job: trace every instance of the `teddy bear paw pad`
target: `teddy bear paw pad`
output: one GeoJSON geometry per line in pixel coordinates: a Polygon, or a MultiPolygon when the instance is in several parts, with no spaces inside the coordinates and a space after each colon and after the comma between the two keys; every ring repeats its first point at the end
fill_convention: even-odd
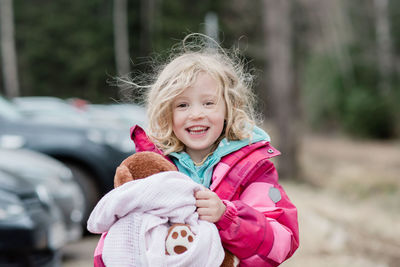
{"type": "Polygon", "coordinates": [[[170,227],[166,240],[166,251],[168,255],[176,255],[181,254],[188,250],[192,244],[194,240],[194,235],[188,225],[180,224],[175,224],[170,227]]]}

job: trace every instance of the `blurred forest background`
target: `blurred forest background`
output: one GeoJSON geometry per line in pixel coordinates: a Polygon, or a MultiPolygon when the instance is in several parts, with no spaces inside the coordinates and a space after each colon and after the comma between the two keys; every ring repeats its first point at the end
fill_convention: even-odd
{"type": "Polygon", "coordinates": [[[128,0],[46,1],[1,0],[2,75],[0,79],[0,91],[6,96],[52,95],[63,98],[78,97],[94,103],[107,103],[120,98],[119,89],[108,82],[112,77],[149,71],[149,58],[162,58],[174,44],[190,32],[203,32],[218,40],[227,48],[235,47],[240,49],[258,78],[254,88],[260,99],[260,110],[268,120],[274,121],[281,140],[280,147],[287,155],[289,163],[283,170],[290,176],[296,176],[298,133],[305,128],[324,133],[338,132],[362,138],[385,139],[399,138],[400,132],[400,75],[400,2],[385,0],[322,1],[318,0],[256,0],[252,1],[234,0],[193,1],[173,0],[128,0]]]}
{"type": "MultiPolygon", "coordinates": [[[[400,164],[400,1],[392,0],[202,0],[94,0],[76,1],[64,0],[52,1],[0,0],[1,36],[0,93],[9,98],[16,96],[56,96],[62,98],[81,98],[94,103],[108,103],[121,100],[121,90],[110,82],[117,76],[134,75],[151,71],[150,60],[166,58],[171,47],[190,33],[197,32],[204,33],[216,39],[226,48],[239,48],[253,73],[258,77],[254,89],[259,98],[259,109],[276,146],[283,154],[278,163],[280,177],[298,179],[309,183],[293,183],[294,179],[283,179],[284,186],[299,209],[301,244],[299,252],[284,266],[398,266],[400,259],[399,226],[400,164]]],[[[86,253],[90,263],[92,253],[86,253]]]]}

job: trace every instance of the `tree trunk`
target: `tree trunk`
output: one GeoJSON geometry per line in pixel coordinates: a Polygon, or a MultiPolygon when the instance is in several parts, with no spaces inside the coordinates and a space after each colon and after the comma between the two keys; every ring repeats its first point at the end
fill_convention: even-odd
{"type": "Polygon", "coordinates": [[[148,56],[152,49],[152,40],[154,28],[154,19],[156,7],[156,3],[155,0],[141,0],[140,2],[141,8],[141,12],[140,14],[141,18],[140,26],[141,24],[140,39],[140,52],[141,56],[148,56]]]}
{"type": "Polygon", "coordinates": [[[128,75],[130,71],[130,59],[129,50],[128,31],[127,8],[127,0],[114,0],[114,8],[113,12],[114,26],[115,55],[117,74],[123,76],[128,75]]]}
{"type": "Polygon", "coordinates": [[[20,95],[19,88],[18,76],[17,65],[17,60],[14,36],[13,4],[12,0],[0,0],[0,6],[1,42],[1,56],[2,60],[3,76],[5,91],[5,95],[10,98],[15,97],[20,95]]]}
{"type": "MultiPolygon", "coordinates": [[[[206,35],[210,37],[218,43],[219,43],[219,28],[218,15],[214,12],[210,11],[206,13],[205,18],[205,29],[204,31],[206,35]]],[[[215,45],[216,44],[210,43],[211,45],[215,45]]]]}
{"type": "Polygon", "coordinates": [[[263,25],[265,40],[267,60],[268,86],[270,90],[274,122],[275,123],[279,141],[279,148],[282,153],[278,164],[280,176],[284,178],[298,178],[299,174],[298,155],[298,144],[299,136],[296,115],[296,96],[294,83],[295,81],[293,67],[292,42],[292,30],[290,12],[291,0],[264,0],[264,18],[263,25]]]}
{"type": "Polygon", "coordinates": [[[392,40],[390,32],[389,12],[388,7],[388,0],[374,0],[375,12],[375,24],[377,47],[377,55],[378,65],[380,77],[379,86],[382,94],[386,94],[390,91],[391,83],[392,65],[393,67],[392,57],[393,59],[392,50],[392,40]]]}

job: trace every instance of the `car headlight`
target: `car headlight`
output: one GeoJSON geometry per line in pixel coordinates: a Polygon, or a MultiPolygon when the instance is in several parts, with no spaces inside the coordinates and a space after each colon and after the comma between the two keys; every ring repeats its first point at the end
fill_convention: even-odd
{"type": "Polygon", "coordinates": [[[10,221],[23,215],[24,215],[25,211],[23,205],[16,195],[15,197],[15,195],[2,191],[1,190],[0,205],[0,221],[10,221]]]}

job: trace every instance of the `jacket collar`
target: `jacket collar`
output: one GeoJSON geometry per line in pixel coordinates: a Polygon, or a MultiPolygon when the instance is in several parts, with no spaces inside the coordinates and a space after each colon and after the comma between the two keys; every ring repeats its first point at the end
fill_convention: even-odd
{"type": "Polygon", "coordinates": [[[210,155],[207,158],[201,166],[195,166],[195,165],[189,155],[185,151],[179,152],[174,152],[170,154],[175,165],[178,167],[179,171],[184,173],[191,177],[194,181],[203,185],[208,188],[210,187],[212,179],[212,175],[214,166],[220,162],[221,158],[252,144],[262,141],[266,142],[270,141],[269,135],[259,128],[255,126],[252,131],[251,137],[248,139],[239,140],[235,141],[229,141],[225,138],[221,141],[215,151],[210,155]]]}

